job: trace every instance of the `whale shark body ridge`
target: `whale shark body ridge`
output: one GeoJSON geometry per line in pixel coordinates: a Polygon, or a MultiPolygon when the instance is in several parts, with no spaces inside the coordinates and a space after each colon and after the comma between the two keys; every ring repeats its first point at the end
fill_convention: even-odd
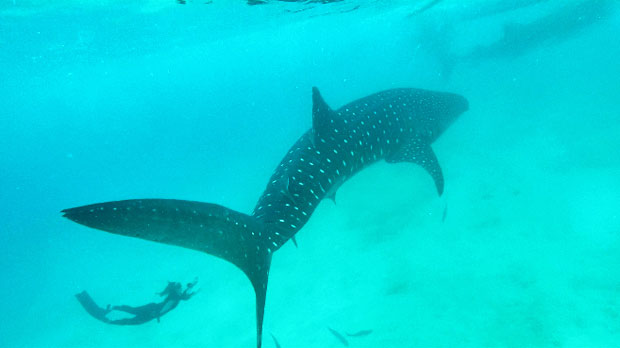
{"type": "Polygon", "coordinates": [[[168,199],[140,199],[101,203],[62,210],[63,216],[82,225],[112,233],[202,251],[233,263],[245,273],[256,292],[257,346],[261,348],[263,320],[268,278],[272,255],[304,226],[321,200],[325,198],[335,198],[336,190],[347,180],[362,169],[381,159],[391,162],[411,162],[421,165],[433,177],[439,194],[443,192],[444,183],[441,169],[430,145],[459,115],[468,109],[467,99],[456,94],[408,88],[391,89],[356,100],[336,110],[329,107],[317,88],[313,86],[312,128],[302,135],[284,157],[270,178],[252,213],[247,215],[216,204],[168,199]]]}

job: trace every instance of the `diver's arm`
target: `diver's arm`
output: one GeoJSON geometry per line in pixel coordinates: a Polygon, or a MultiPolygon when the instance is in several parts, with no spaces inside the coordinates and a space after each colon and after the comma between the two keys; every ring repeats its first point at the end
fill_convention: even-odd
{"type": "Polygon", "coordinates": [[[194,288],[198,281],[198,278],[195,278],[193,282],[189,283],[188,283],[186,288],[181,295],[181,299],[184,300],[189,300],[189,299],[200,291],[200,289],[194,289],[194,288]]]}

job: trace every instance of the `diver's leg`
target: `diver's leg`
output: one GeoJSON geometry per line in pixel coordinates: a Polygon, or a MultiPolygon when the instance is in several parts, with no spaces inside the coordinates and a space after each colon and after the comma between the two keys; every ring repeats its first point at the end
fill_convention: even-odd
{"type": "Polygon", "coordinates": [[[138,315],[141,311],[141,307],[134,307],[127,305],[121,305],[119,306],[114,306],[110,309],[124,312],[134,315],[138,315]]]}
{"type": "Polygon", "coordinates": [[[112,310],[116,310],[125,312],[136,316],[132,318],[127,318],[110,321],[111,324],[122,325],[136,325],[145,323],[158,317],[159,315],[161,304],[154,303],[150,303],[145,305],[137,307],[134,307],[126,305],[116,306],[112,307],[112,310]]]}

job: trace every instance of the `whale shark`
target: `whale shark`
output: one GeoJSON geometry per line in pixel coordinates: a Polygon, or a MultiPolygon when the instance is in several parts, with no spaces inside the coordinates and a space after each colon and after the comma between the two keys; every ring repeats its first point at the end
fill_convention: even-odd
{"type": "Polygon", "coordinates": [[[501,37],[495,42],[488,45],[477,45],[470,54],[460,58],[461,61],[468,60],[476,62],[484,59],[503,58],[514,58],[528,53],[547,44],[556,44],[568,40],[587,28],[611,16],[613,12],[613,2],[609,0],[585,0],[564,3],[553,11],[533,21],[526,23],[521,23],[517,21],[504,23],[501,37]]]}
{"type": "Polygon", "coordinates": [[[438,64],[442,76],[449,78],[456,67],[463,64],[478,65],[490,60],[506,59],[511,60],[531,53],[543,47],[551,47],[574,38],[591,27],[610,18],[615,14],[617,1],[609,0],[584,0],[562,1],[534,0],[503,0],[501,1],[480,1],[475,7],[469,2],[463,0],[451,16],[442,15],[428,18],[418,22],[416,40],[438,64]],[[498,38],[490,43],[477,42],[470,46],[457,44],[458,32],[462,27],[476,27],[476,21],[499,22],[498,38]],[[529,15],[523,16],[524,11],[538,13],[536,19],[528,20],[529,15]]]}
{"type": "Polygon", "coordinates": [[[321,200],[334,196],[339,187],[359,171],[380,160],[391,163],[408,162],[422,166],[433,178],[437,192],[441,195],[444,189],[443,173],[431,145],[468,107],[468,100],[457,94],[409,88],[390,89],[354,101],[335,110],[329,107],[317,88],[312,87],[312,128],[305,132],[290,149],[276,168],[251,214],[244,214],[217,204],[169,199],[135,199],[94,204],[62,210],[63,216],[82,225],[107,232],[201,251],[231,262],[244,272],[254,288],[256,297],[257,347],[261,348],[264,311],[268,279],[272,255],[297,233],[306,223],[321,200]]]}

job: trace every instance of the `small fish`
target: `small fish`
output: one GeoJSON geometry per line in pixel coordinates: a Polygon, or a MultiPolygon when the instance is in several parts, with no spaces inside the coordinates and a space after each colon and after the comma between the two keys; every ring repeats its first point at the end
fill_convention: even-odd
{"type": "Polygon", "coordinates": [[[373,331],[374,330],[367,329],[365,330],[361,330],[357,332],[351,333],[346,333],[347,336],[352,337],[361,337],[366,336],[372,333],[373,331]]]}
{"type": "Polygon", "coordinates": [[[328,330],[345,346],[349,346],[349,344],[346,338],[341,334],[335,330],[329,327],[328,326],[328,330]]]}
{"type": "Polygon", "coordinates": [[[281,346],[274,335],[272,334],[274,333],[270,333],[273,339],[274,343],[276,347],[277,348],[281,348],[281,346]]]}
{"type": "Polygon", "coordinates": [[[442,1],[443,0],[431,0],[426,4],[409,15],[409,17],[418,15],[423,13],[430,9],[442,1]]]}

